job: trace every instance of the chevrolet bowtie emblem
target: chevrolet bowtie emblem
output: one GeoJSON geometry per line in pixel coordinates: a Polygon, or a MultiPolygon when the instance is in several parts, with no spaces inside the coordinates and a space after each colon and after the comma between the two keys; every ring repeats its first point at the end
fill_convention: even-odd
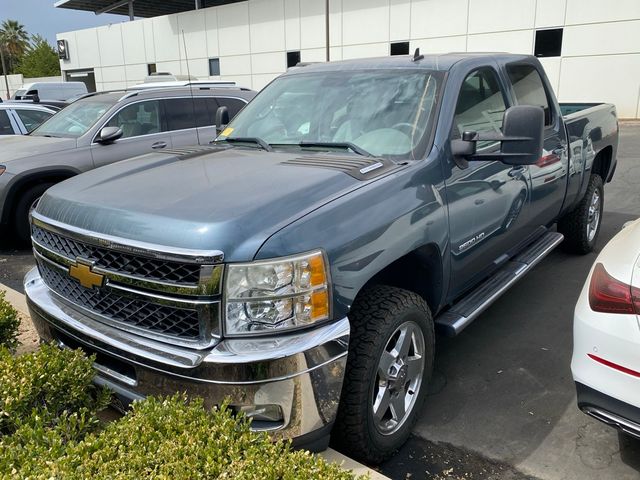
{"type": "Polygon", "coordinates": [[[81,259],[77,259],[75,265],[71,265],[69,269],[69,275],[80,283],[84,288],[90,288],[101,287],[104,282],[104,276],[93,272],[92,270],[92,266],[81,259]]]}

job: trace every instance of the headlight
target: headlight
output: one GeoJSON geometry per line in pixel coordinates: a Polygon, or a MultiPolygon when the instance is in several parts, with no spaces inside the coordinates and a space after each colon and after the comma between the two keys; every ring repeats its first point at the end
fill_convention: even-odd
{"type": "Polygon", "coordinates": [[[293,329],[329,319],[330,307],[328,270],[322,251],[315,252],[274,260],[228,265],[224,290],[225,312],[225,334],[230,335],[248,335],[258,333],[265,333],[276,330],[293,329]]]}

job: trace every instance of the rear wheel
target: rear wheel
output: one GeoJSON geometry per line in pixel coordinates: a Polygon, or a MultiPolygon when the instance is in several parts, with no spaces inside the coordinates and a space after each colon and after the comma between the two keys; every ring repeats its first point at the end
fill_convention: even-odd
{"type": "Polygon", "coordinates": [[[334,444],[354,457],[369,463],[378,463],[388,457],[407,440],[424,400],[433,365],[434,347],[434,329],[431,314],[425,301],[415,293],[394,287],[375,286],[362,293],[353,305],[350,317],[352,328],[346,374],[337,421],[333,434],[334,444]]]}
{"type": "Polygon", "coordinates": [[[600,229],[604,204],[604,192],[602,178],[598,175],[592,175],[589,180],[589,183],[585,194],[582,200],[574,210],[568,213],[558,221],[558,231],[564,235],[565,239],[563,245],[564,249],[571,252],[581,254],[585,254],[593,251],[600,229]]]}
{"type": "Polygon", "coordinates": [[[42,184],[34,185],[24,192],[21,195],[16,206],[14,216],[14,227],[16,238],[21,245],[27,245],[30,241],[30,235],[29,214],[32,207],[45,191],[53,185],[53,183],[44,183],[42,184]]]}

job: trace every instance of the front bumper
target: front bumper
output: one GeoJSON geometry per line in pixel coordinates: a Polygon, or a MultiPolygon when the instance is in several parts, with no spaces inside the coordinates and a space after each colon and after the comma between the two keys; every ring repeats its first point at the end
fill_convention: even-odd
{"type": "Polygon", "coordinates": [[[338,407],[346,363],[350,328],[346,318],[325,326],[301,333],[246,339],[226,339],[209,350],[199,351],[169,345],[120,330],[97,321],[75,309],[47,288],[35,267],[25,278],[25,291],[32,320],[42,340],[73,348],[79,347],[96,356],[96,383],[108,385],[124,403],[150,395],[169,395],[176,392],[185,392],[191,396],[203,397],[206,407],[218,405],[227,397],[234,409],[242,410],[253,416],[252,429],[268,431],[274,438],[292,438],[295,444],[316,450],[325,447],[338,407]]]}

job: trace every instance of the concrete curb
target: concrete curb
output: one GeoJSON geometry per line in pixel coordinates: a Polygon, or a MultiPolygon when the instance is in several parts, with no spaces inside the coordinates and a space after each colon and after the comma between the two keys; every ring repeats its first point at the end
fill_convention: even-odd
{"type": "MultiPolygon", "coordinates": [[[[330,448],[325,451],[318,454],[328,461],[340,465],[342,468],[353,471],[355,475],[369,475],[370,480],[383,480],[389,478],[377,472],[330,448]]],[[[22,314],[29,316],[25,295],[0,283],[0,290],[6,293],[5,299],[22,314]]]]}

